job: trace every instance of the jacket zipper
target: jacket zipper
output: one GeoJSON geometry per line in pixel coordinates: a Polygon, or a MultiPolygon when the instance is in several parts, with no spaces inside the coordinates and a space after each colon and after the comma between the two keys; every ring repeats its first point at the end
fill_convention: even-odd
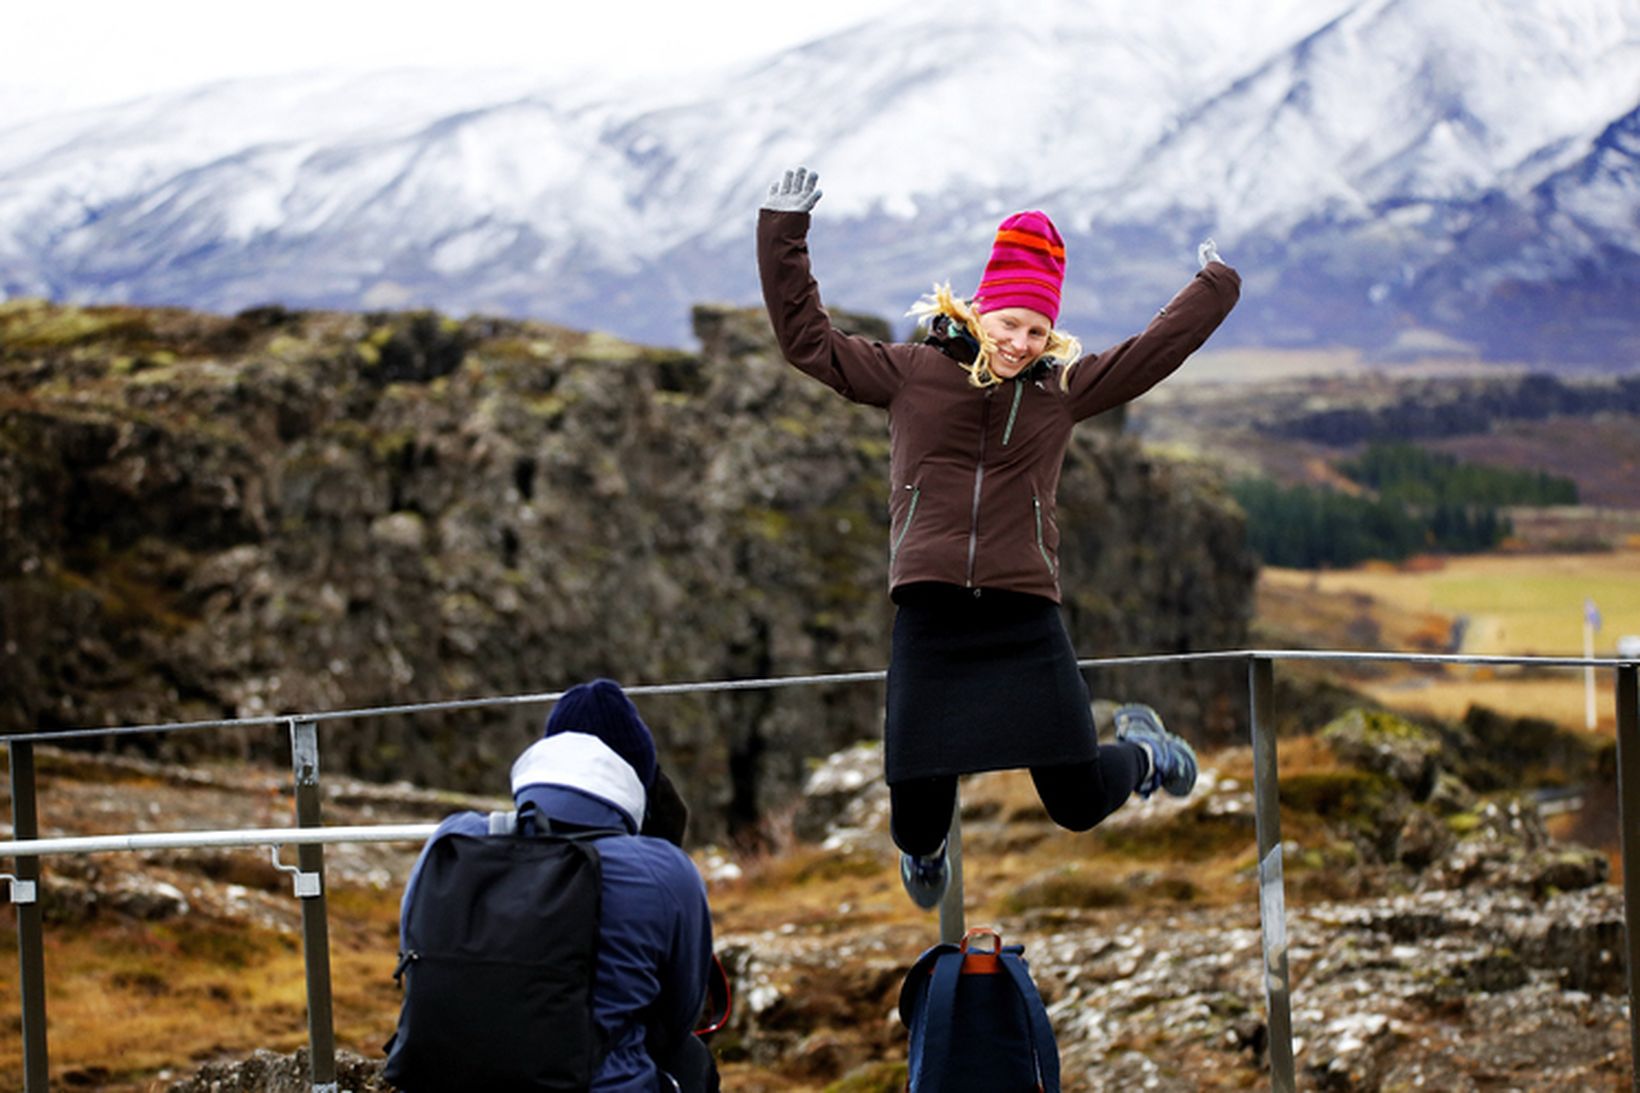
{"type": "Polygon", "coordinates": [[[993,388],[986,391],[984,398],[980,444],[976,464],[973,492],[966,572],[966,587],[972,588],[974,584],[974,572],[977,549],[978,520],[984,471],[984,460],[993,388]]]}
{"type": "Polygon", "coordinates": [[[1004,447],[1008,446],[1020,406],[1024,389],[1024,385],[1017,378],[1013,381],[1015,390],[1013,401],[1002,442],[1004,447]]]}
{"type": "Polygon", "coordinates": [[[1043,533],[1042,509],[1039,495],[1033,494],[1033,504],[1035,515],[1036,537],[1036,545],[1051,575],[1056,575],[1055,565],[1046,548],[1043,533]]]}
{"type": "Polygon", "coordinates": [[[907,484],[905,488],[911,491],[911,497],[904,522],[900,531],[892,543],[889,558],[891,566],[896,558],[900,548],[909,531],[920,496],[920,488],[907,484]]]}

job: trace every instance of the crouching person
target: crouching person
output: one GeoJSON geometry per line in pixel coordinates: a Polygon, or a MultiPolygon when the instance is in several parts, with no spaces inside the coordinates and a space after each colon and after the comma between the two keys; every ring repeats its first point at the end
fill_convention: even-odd
{"type": "Polygon", "coordinates": [[[446,818],[426,844],[407,883],[401,910],[400,971],[405,993],[398,1029],[389,1045],[385,1076],[406,1093],[437,1093],[444,1090],[590,1090],[599,1093],[694,1093],[719,1089],[715,1062],[694,1030],[706,999],[712,960],[711,924],[704,883],[680,845],[687,812],[659,769],[652,735],[623,691],[609,680],[572,687],[554,706],[543,737],[518,756],[511,771],[515,812],[459,814],[446,818]]]}

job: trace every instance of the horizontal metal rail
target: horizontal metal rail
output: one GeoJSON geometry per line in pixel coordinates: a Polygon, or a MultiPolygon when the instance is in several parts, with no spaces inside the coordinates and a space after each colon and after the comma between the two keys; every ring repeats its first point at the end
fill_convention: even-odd
{"type": "MultiPolygon", "coordinates": [[[[99,728],[87,727],[0,735],[0,743],[15,741],[59,741],[67,739],[97,738],[139,734],[159,734],[206,729],[283,726],[293,719],[318,723],[332,721],[548,704],[562,698],[564,691],[555,691],[495,697],[438,701],[411,704],[232,719],[147,724],[99,728]]],[[[772,689],[786,687],[884,680],[886,671],[861,672],[762,679],[622,686],[629,695],[667,695],[772,689]]]]}
{"type": "Polygon", "coordinates": [[[158,832],[13,840],[0,842],[0,857],[35,857],[120,851],[298,845],[411,841],[424,840],[434,833],[436,823],[417,824],[239,829],[204,831],[158,832]]]}
{"type": "MultiPolygon", "coordinates": [[[[15,742],[44,742],[230,728],[278,727],[295,720],[321,723],[334,721],[550,704],[563,697],[564,691],[547,692],[241,718],[101,727],[78,727],[19,733],[0,733],[0,744],[15,742]]],[[[1394,663],[1465,666],[1614,669],[1633,662],[1620,659],[1549,656],[1510,656],[1304,650],[1224,650],[1189,653],[1087,658],[1076,661],[1080,669],[1262,659],[1394,663]]],[[[622,687],[630,695],[682,695],[884,681],[885,670],[665,684],[640,684],[622,687]]]]}

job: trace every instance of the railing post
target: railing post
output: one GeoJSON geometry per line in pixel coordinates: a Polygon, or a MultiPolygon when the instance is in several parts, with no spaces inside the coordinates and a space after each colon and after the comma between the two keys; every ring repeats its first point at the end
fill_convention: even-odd
{"type": "Polygon", "coordinates": [[[939,907],[940,937],[941,942],[959,943],[965,934],[964,901],[960,814],[960,786],[953,807],[952,817],[947,839],[947,859],[950,872],[949,882],[939,907]]]}
{"type": "Polygon", "coordinates": [[[1632,1089],[1640,1093],[1640,833],[1635,830],[1640,821],[1640,684],[1635,663],[1624,663],[1617,668],[1616,691],[1619,823],[1624,884],[1626,963],[1630,1024],[1632,1089]]]}
{"type": "MultiPolygon", "coordinates": [[[[23,1088],[26,1093],[48,1093],[49,1079],[46,1027],[42,908],[37,895],[41,864],[38,856],[20,856],[15,859],[15,886],[26,885],[34,887],[35,899],[20,903],[14,886],[12,894],[17,921],[23,1049],[23,1088]]],[[[12,742],[8,744],[10,767],[14,836],[17,840],[38,838],[35,763],[32,742],[12,742]]]]}
{"type": "MultiPolygon", "coordinates": [[[[314,1093],[336,1093],[337,1087],[326,902],[323,885],[323,845],[303,844],[298,846],[298,869],[318,881],[307,890],[298,884],[302,913],[303,946],[306,975],[311,1082],[314,1093]]],[[[292,718],[290,723],[297,826],[305,828],[322,826],[319,787],[319,755],[316,722],[292,718]]]]}
{"type": "Polygon", "coordinates": [[[1254,656],[1249,665],[1251,735],[1254,755],[1254,785],[1260,912],[1263,941],[1269,1053],[1272,1089],[1280,1093],[1294,1093],[1296,1087],[1290,1007],[1290,987],[1279,805],[1276,733],[1273,703],[1273,662],[1269,657],[1254,656]]]}

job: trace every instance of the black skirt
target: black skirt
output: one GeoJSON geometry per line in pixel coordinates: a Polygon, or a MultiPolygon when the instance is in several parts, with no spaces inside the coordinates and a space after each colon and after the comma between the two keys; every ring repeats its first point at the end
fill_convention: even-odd
{"type": "Polygon", "coordinates": [[[885,722],[885,773],[890,785],[917,778],[1091,761],[1097,756],[1097,739],[1086,683],[1080,672],[1058,605],[1044,597],[994,590],[975,591],[947,584],[915,584],[897,589],[885,722]]]}

